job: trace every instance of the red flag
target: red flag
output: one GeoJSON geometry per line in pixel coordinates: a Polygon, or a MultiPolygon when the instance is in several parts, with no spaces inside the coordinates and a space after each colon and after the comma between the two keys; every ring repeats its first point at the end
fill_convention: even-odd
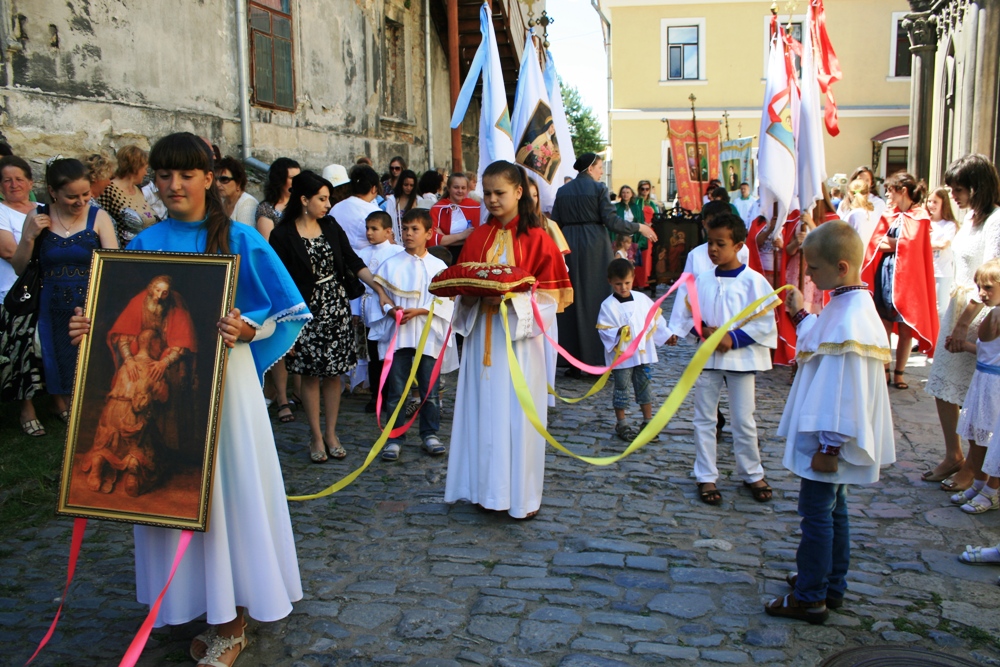
{"type": "Polygon", "coordinates": [[[818,57],[816,59],[820,90],[826,95],[825,118],[825,123],[827,130],[831,136],[839,135],[838,111],[831,85],[842,79],[842,74],[837,57],[827,31],[824,5],[822,0],[811,0],[815,19],[808,28],[812,30],[812,41],[818,57]]]}

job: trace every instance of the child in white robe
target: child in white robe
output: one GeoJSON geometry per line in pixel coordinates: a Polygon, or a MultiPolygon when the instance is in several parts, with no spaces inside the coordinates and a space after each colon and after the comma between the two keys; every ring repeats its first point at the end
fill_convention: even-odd
{"type": "MultiPolygon", "coordinates": [[[[545,441],[524,413],[513,387],[502,320],[498,313],[500,297],[459,297],[456,302],[453,324],[456,333],[465,336],[457,387],[445,493],[445,502],[467,500],[486,510],[504,511],[516,519],[531,519],[540,509],[543,488],[545,461],[545,441]]],[[[573,293],[565,263],[553,239],[543,230],[527,192],[528,179],[522,166],[499,160],[485,169],[482,180],[484,205],[492,216],[468,237],[458,261],[519,266],[537,279],[535,285],[543,327],[551,326],[556,310],[571,303],[573,293]]],[[[529,293],[519,292],[508,301],[508,318],[514,355],[521,369],[543,427],[547,422],[545,351],[542,330],[533,316],[529,293]]]]}
{"type": "MultiPolygon", "coordinates": [[[[404,315],[397,336],[396,348],[385,387],[385,415],[391,415],[402,398],[407,378],[413,365],[419,342],[428,317],[432,318],[430,331],[420,358],[416,378],[423,404],[419,414],[419,430],[423,449],[428,455],[439,456],[446,452],[446,448],[437,435],[440,425],[440,405],[436,379],[431,383],[431,374],[438,357],[449,344],[448,328],[454,312],[454,303],[450,298],[435,297],[427,289],[436,274],[447,268],[447,264],[428,252],[426,245],[432,235],[432,221],[426,209],[412,209],[402,218],[401,229],[404,252],[395,254],[382,262],[375,273],[375,281],[387,291],[397,308],[387,310],[382,318],[372,324],[369,338],[378,341],[378,359],[384,360],[396,329],[395,312],[400,309],[404,315]],[[432,317],[430,311],[432,304],[434,309],[432,317]]],[[[389,440],[382,452],[382,460],[393,461],[398,460],[405,433],[389,440]]]]}
{"type": "Polygon", "coordinates": [[[798,572],[786,577],[794,592],[767,603],[766,613],[821,624],[828,616],[828,609],[842,606],[850,557],[850,534],[847,504],[847,485],[877,482],[881,467],[895,461],[892,418],[883,366],[890,358],[890,345],[871,296],[859,275],[864,253],[861,237],[848,223],[833,220],[818,227],[806,237],[803,248],[807,273],[819,290],[834,290],[829,303],[818,316],[805,312],[803,295],[795,289],[785,303],[797,326],[797,372],[777,433],[787,438],[784,460],[785,467],[801,478],[798,503],[802,535],[796,556],[798,572]]]}
{"type": "MultiPolygon", "coordinates": [[[[758,503],[771,500],[772,490],[765,480],[758,445],[757,429],[755,419],[755,372],[771,369],[770,349],[777,347],[776,320],[768,314],[780,302],[774,295],[751,314],[735,324],[712,355],[695,385],[695,413],[694,422],[696,453],[694,471],[701,501],[711,505],[720,505],[723,499],[716,485],[719,475],[717,466],[718,410],[723,384],[728,388],[737,473],[758,503]]],[[[698,275],[695,285],[702,318],[702,336],[706,338],[749,305],[773,290],[763,276],[747,266],[738,256],[745,243],[747,230],[741,219],[730,213],[722,213],[714,216],[708,224],[707,252],[716,269],[698,275]]],[[[671,318],[671,331],[676,333],[667,344],[676,344],[676,335],[687,335],[694,327],[690,303],[686,303],[681,317],[671,318]]]]}
{"type": "MultiPolygon", "coordinates": [[[[650,389],[651,369],[650,365],[658,361],[655,345],[664,345],[671,335],[661,312],[658,308],[655,317],[634,355],[611,371],[614,381],[613,406],[616,418],[616,435],[630,443],[652,418],[652,394],[650,389]],[[630,383],[633,388],[636,402],[640,405],[643,420],[638,429],[629,426],[625,414],[629,401],[628,391],[630,383]]],[[[606,364],[610,365],[619,354],[629,347],[634,337],[642,331],[648,314],[654,307],[653,301],[641,291],[631,291],[636,269],[628,259],[617,258],[610,263],[608,269],[608,280],[614,292],[602,303],[598,318],[597,328],[605,349],[606,364]]]]}
{"type": "MultiPolygon", "coordinates": [[[[376,409],[376,400],[382,369],[381,359],[378,354],[377,342],[370,337],[370,328],[373,323],[383,318],[384,314],[380,306],[378,297],[366,284],[365,294],[351,302],[353,315],[361,317],[366,327],[368,355],[367,370],[368,383],[371,391],[371,398],[365,408],[365,413],[374,413],[376,409]]],[[[392,217],[388,213],[381,211],[376,211],[369,214],[366,220],[366,238],[370,245],[360,249],[357,253],[374,276],[380,265],[388,258],[404,251],[403,245],[391,242],[394,234],[392,217]]]]}

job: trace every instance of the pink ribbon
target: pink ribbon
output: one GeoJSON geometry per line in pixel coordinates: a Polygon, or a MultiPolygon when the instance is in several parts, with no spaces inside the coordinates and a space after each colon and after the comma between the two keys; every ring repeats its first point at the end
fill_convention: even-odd
{"type": "Polygon", "coordinates": [[[119,667],[134,667],[143,652],[156,619],[163,599],[169,587],[194,533],[190,530],[183,530],[181,534],[170,574],[164,587],[152,606],[148,615],[129,647],[120,663],[119,667]]]}
{"type": "MultiPolygon", "coordinates": [[[[385,357],[381,374],[376,401],[376,417],[380,430],[382,427],[381,417],[382,399],[382,393],[390,371],[396,350],[398,334],[402,324],[402,310],[396,309],[394,315],[396,326],[385,357]]],[[[445,348],[451,336],[452,329],[450,323],[444,339],[445,343],[435,362],[430,378],[429,386],[433,387],[439,376],[445,354],[445,348]]],[[[398,438],[407,431],[417,418],[419,414],[419,407],[406,423],[393,429],[390,433],[390,438],[398,438]]],[[[429,393],[421,400],[420,409],[425,404],[429,393]]],[[[421,360],[415,356],[414,363],[418,364],[421,360]]],[[[399,400],[404,401],[409,397],[401,396],[399,400]]]]}
{"type": "Polygon", "coordinates": [[[593,375],[603,375],[627,360],[634,355],[656,316],[656,311],[671,293],[678,289],[682,284],[686,285],[695,328],[700,337],[702,320],[696,292],[693,288],[695,283],[694,275],[684,272],[664,295],[657,299],[647,314],[644,326],[640,333],[634,336],[631,343],[611,365],[603,367],[589,365],[575,358],[555,341],[546,331],[534,291],[532,291],[531,302],[536,322],[542,330],[544,336],[557,352],[571,364],[583,372],[593,375]]]}
{"type": "Polygon", "coordinates": [[[66,582],[57,612],[47,632],[42,639],[35,651],[25,664],[30,664],[37,656],[53,635],[62,611],[71,581],[72,581],[82,544],[85,529],[87,522],[87,518],[75,518],[73,529],[66,582]]]}

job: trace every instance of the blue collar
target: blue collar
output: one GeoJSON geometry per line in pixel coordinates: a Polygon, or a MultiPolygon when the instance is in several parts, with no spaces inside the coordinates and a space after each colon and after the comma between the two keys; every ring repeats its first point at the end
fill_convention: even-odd
{"type": "Polygon", "coordinates": [[[741,264],[738,268],[730,270],[723,270],[720,268],[716,267],[715,272],[716,277],[731,278],[735,278],[746,269],[746,264],[741,264]]]}

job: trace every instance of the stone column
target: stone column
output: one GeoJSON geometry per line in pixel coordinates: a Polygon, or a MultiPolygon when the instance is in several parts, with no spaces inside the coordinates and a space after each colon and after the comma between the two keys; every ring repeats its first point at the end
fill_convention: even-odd
{"type": "Polygon", "coordinates": [[[1000,157],[995,151],[998,114],[998,98],[1000,85],[1000,40],[995,37],[1000,34],[1000,3],[996,0],[979,0],[980,20],[979,24],[981,51],[976,59],[978,63],[974,105],[976,112],[972,134],[972,151],[986,155],[995,161],[1000,157]]]}
{"type": "MultiPolygon", "coordinates": [[[[919,11],[907,15],[901,25],[908,33],[912,57],[908,163],[908,171],[918,178],[929,179],[931,149],[935,59],[937,47],[936,17],[928,11],[919,11]]],[[[925,4],[910,0],[911,7],[915,9],[925,4]]]]}

